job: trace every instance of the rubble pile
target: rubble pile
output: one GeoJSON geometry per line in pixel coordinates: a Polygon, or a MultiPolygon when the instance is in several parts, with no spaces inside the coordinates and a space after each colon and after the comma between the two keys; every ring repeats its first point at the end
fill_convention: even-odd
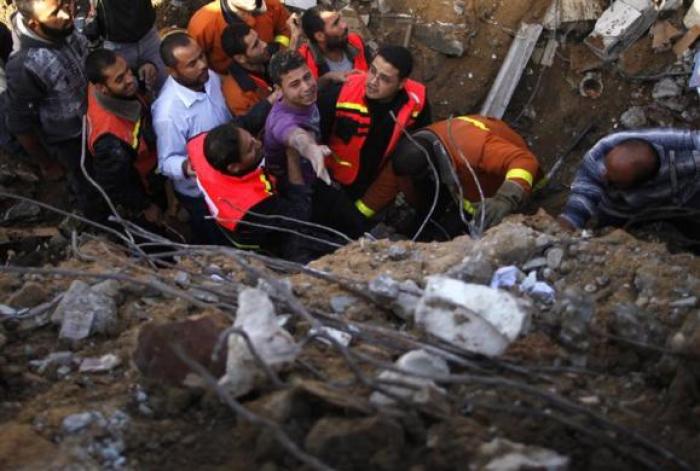
{"type": "Polygon", "coordinates": [[[422,465],[434,469],[454,469],[454,459],[478,469],[503,469],[617,466],[697,467],[697,363],[700,334],[700,262],[690,254],[670,255],[663,245],[639,241],[621,230],[580,237],[562,232],[550,217],[542,213],[532,217],[513,216],[477,240],[464,237],[442,244],[361,240],[305,267],[224,248],[178,250],[173,267],[158,270],[127,256],[125,249],[95,237],[80,237],[76,243],[83,260],[69,257],[54,267],[3,267],[0,282],[3,298],[17,303],[1,305],[2,443],[20,443],[43,450],[41,456],[0,449],[0,463],[27,468],[43,463],[48,449],[55,463],[89,463],[110,469],[190,465],[309,466],[313,467],[393,469],[422,465]],[[41,287],[42,296],[33,300],[14,295],[41,287]]]}

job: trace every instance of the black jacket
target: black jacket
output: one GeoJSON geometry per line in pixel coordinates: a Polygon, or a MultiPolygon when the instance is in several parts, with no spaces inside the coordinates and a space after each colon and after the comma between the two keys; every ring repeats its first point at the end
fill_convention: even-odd
{"type": "Polygon", "coordinates": [[[97,17],[96,22],[99,37],[109,41],[127,43],[134,43],[140,40],[155,24],[156,14],[151,0],[96,0],[97,17]]]}

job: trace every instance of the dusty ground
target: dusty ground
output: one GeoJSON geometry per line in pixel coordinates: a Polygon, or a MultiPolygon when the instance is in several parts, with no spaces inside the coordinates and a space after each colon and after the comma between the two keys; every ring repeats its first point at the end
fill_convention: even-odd
{"type": "MultiPolygon", "coordinates": [[[[508,349],[505,359],[527,370],[526,376],[486,368],[545,391],[556,393],[668,449],[698,469],[700,461],[697,349],[690,358],[669,354],[669,339],[697,310],[670,304],[699,293],[700,261],[687,253],[670,254],[662,244],[639,241],[620,231],[606,232],[599,238],[581,240],[559,233],[551,219],[542,213],[524,223],[549,236],[553,244],[565,248],[567,264],[548,276],[560,295],[569,287],[592,291],[596,314],[588,332],[592,344],[582,352],[562,342],[556,308],[535,304],[532,329],[508,349]],[[617,323],[614,311],[622,302],[635,304],[656,322],[631,330],[646,339],[638,345],[612,338],[630,336],[617,323]]],[[[122,283],[123,299],[119,304],[120,330],[113,336],[96,336],[73,350],[80,358],[115,353],[123,364],[107,374],[39,372],[29,362],[71,347],[59,342],[55,325],[23,330],[14,322],[3,322],[0,334],[7,341],[0,348],[0,469],[64,468],[77,463],[85,467],[109,467],[97,450],[117,432],[94,429],[72,437],[61,429],[62,419],[73,413],[96,410],[108,417],[120,410],[129,415],[129,426],[120,434],[122,455],[129,469],[296,469],[300,464],[271,443],[270,437],[246,426],[209,394],[168,387],[144,377],[131,362],[139,331],[146,322],[167,323],[212,310],[132,284],[122,283]],[[150,415],[140,407],[139,391],[146,393],[150,415]]],[[[635,457],[649,460],[656,467],[673,469],[672,463],[627,441],[623,434],[606,433],[574,412],[559,413],[583,430],[550,419],[551,404],[527,394],[466,384],[451,386],[448,417],[423,410],[400,422],[402,441],[387,452],[355,439],[357,456],[374,456],[369,469],[460,469],[467,465],[477,445],[496,436],[550,448],[572,458],[572,469],[640,469],[635,457]]],[[[626,80],[613,65],[603,69],[604,95],[596,101],[578,95],[581,73],[572,70],[569,63],[581,36],[572,31],[549,70],[530,64],[505,118],[523,132],[547,168],[577,132],[591,121],[598,126],[571,155],[560,179],[567,183],[583,153],[597,138],[617,127],[620,114],[632,105],[649,105],[652,82],[626,80]],[[526,113],[515,123],[540,81],[526,113]]],[[[418,58],[416,77],[427,82],[436,117],[477,112],[520,21],[537,21],[547,4],[545,0],[515,2],[475,0],[465,2],[466,56],[458,59],[441,56],[414,39],[411,44],[418,58]]],[[[37,219],[0,229],[0,258],[17,265],[57,267],[109,274],[120,272],[144,279],[153,274],[110,243],[83,238],[73,247],[54,227],[61,217],[44,211],[37,219]]],[[[426,275],[442,273],[459,264],[474,245],[468,238],[442,244],[398,243],[411,255],[395,262],[389,255],[389,242],[356,243],[314,263],[312,267],[348,278],[363,289],[379,273],[424,285],[426,275]]],[[[294,385],[296,410],[281,418],[287,432],[301,444],[316,421],[325,416],[355,420],[366,416],[367,388],[355,382],[336,389],[309,392],[318,376],[301,367],[283,372],[283,381],[294,385]]],[[[289,278],[301,302],[320,316],[330,313],[329,299],[348,294],[340,285],[302,274],[274,273],[289,278]]],[[[39,285],[29,303],[37,305],[68,289],[70,279],[49,276],[1,274],[0,283],[1,304],[32,282],[39,285]]],[[[161,270],[157,275],[170,284],[179,269],[198,273],[215,263],[232,281],[216,289],[235,289],[255,281],[231,261],[217,256],[186,257],[178,270],[161,270]]],[[[653,54],[645,36],[622,59],[627,75],[655,75],[676,61],[670,53],[653,54]]],[[[372,302],[356,299],[344,317],[364,327],[400,328],[420,338],[422,334],[372,302]]],[[[303,361],[321,375],[340,383],[353,378],[345,362],[330,348],[313,342],[304,350],[303,361]]],[[[414,13],[422,21],[456,21],[451,2],[402,1],[394,11],[414,13]]],[[[59,187],[8,179],[9,188],[67,208],[59,187]]],[[[406,25],[374,18],[369,26],[379,40],[402,40],[406,25]]],[[[398,356],[397,350],[363,337],[352,345],[357,350],[391,362],[398,356]]],[[[658,108],[651,124],[697,126],[697,120],[685,121],[678,115],[658,108]]],[[[184,25],[188,15],[167,8],[160,6],[161,26],[184,25]]],[[[273,390],[264,388],[243,399],[252,408],[269,406],[273,390]]],[[[12,173],[20,161],[3,156],[0,168],[12,173]]],[[[546,199],[543,204],[554,213],[564,194],[546,199]]],[[[309,327],[297,318],[292,328],[299,338],[309,327]]],[[[351,459],[330,464],[353,470],[351,459]]],[[[221,299],[235,305],[235,295],[221,299]]],[[[692,108],[697,107],[697,97],[690,96],[692,108]]],[[[13,203],[2,201],[3,210],[13,203]]]]}

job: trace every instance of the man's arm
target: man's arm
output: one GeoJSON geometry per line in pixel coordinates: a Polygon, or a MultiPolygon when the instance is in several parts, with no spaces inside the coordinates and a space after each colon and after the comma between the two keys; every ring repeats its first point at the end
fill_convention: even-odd
{"type": "Polygon", "coordinates": [[[590,218],[597,214],[598,210],[598,205],[605,190],[601,174],[599,168],[601,161],[605,154],[600,152],[607,147],[604,146],[600,147],[597,145],[586,154],[571,186],[571,192],[566,204],[559,218],[575,228],[583,228],[590,218]]]}
{"type": "Polygon", "coordinates": [[[331,154],[330,150],[327,146],[317,144],[314,136],[309,132],[297,127],[287,131],[284,141],[285,145],[295,151],[301,156],[310,161],[317,176],[326,183],[330,185],[330,177],[325,166],[325,157],[331,154]]]}
{"type": "Polygon", "coordinates": [[[160,173],[166,177],[173,180],[184,180],[192,177],[187,173],[188,161],[187,152],[186,150],[187,140],[174,114],[172,116],[158,117],[154,116],[153,127],[157,137],[158,161],[158,168],[160,173]]]}

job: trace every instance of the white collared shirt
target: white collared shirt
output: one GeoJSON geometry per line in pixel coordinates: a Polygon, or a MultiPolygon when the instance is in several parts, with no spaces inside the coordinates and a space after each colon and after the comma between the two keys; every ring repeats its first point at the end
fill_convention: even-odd
{"type": "Polygon", "coordinates": [[[203,92],[198,92],[185,87],[174,80],[172,76],[167,79],[152,107],[153,126],[157,136],[158,164],[159,172],[172,180],[176,191],[186,196],[199,197],[201,193],[194,178],[187,178],[182,171],[182,166],[187,157],[186,145],[188,141],[199,134],[206,132],[232,119],[221,90],[221,82],[219,77],[213,70],[209,70],[209,79],[205,84],[203,92]]]}

